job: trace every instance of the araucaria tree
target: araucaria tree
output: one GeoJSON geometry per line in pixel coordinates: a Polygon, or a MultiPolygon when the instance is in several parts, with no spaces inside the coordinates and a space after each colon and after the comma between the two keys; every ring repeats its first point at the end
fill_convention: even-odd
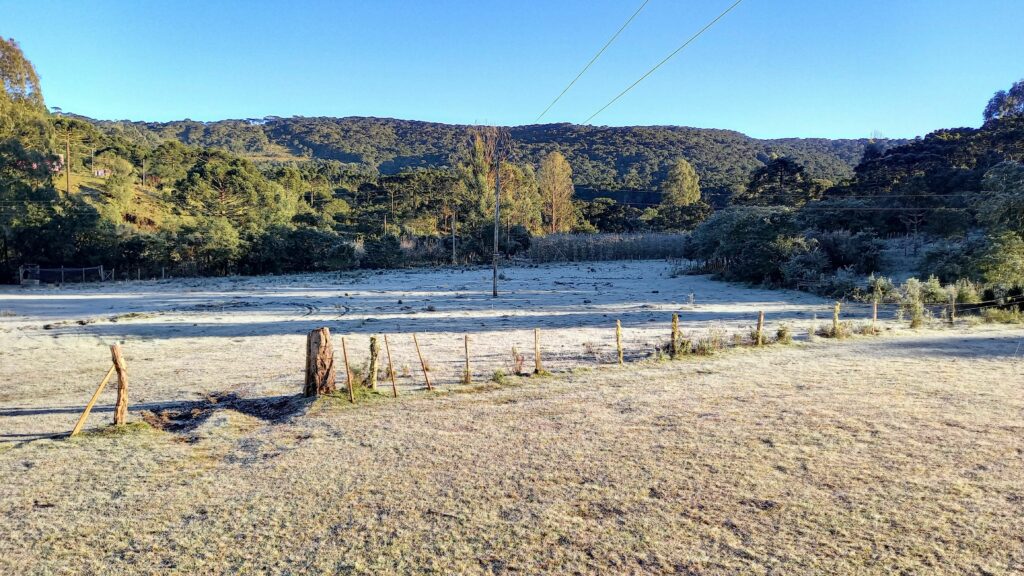
{"type": "Polygon", "coordinates": [[[667,176],[662,186],[662,204],[666,206],[690,206],[700,201],[701,195],[698,174],[692,165],[683,158],[677,158],[668,171],[667,176]]]}
{"type": "Polygon", "coordinates": [[[542,159],[538,175],[538,181],[541,197],[544,204],[544,220],[549,233],[569,232],[575,224],[575,212],[572,204],[573,192],[572,171],[568,162],[560,152],[553,151],[542,159]]]}

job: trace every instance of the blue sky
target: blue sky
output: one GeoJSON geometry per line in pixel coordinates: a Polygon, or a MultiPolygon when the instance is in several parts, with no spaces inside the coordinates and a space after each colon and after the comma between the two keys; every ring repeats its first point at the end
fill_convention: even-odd
{"type": "MultiPolygon", "coordinates": [[[[382,116],[456,123],[528,124],[539,114],[637,7],[642,0],[438,0],[188,2],[0,0],[0,35],[18,40],[39,71],[47,104],[98,118],[147,120],[248,118],[270,115],[382,116]]],[[[980,125],[982,108],[992,94],[1024,76],[1024,0],[747,0],[674,59],[591,122],[609,125],[669,124],[734,129],[758,137],[868,137],[875,131],[889,137],[913,137],[943,127],[980,125]]],[[[652,0],[604,55],[543,120],[547,122],[581,122],[728,6],[733,0],[652,0]]]]}

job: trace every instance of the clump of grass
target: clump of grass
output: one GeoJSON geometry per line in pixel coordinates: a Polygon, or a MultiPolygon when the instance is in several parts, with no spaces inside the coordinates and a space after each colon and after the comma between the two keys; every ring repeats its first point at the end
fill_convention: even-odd
{"type": "Polygon", "coordinates": [[[709,356],[724,349],[726,345],[725,333],[721,328],[714,327],[709,329],[707,335],[697,339],[694,349],[694,353],[698,355],[709,356]]]}
{"type": "Polygon", "coordinates": [[[100,428],[82,432],[78,437],[95,438],[110,438],[142,434],[154,433],[158,430],[148,423],[143,421],[126,423],[120,426],[110,425],[100,428]]]}
{"type": "Polygon", "coordinates": [[[508,376],[503,370],[499,369],[494,371],[491,377],[491,381],[497,384],[506,384],[508,381],[508,376]]]}
{"type": "Polygon", "coordinates": [[[1016,324],[1020,324],[1024,323],[1024,316],[1019,307],[1015,306],[1008,309],[1000,308],[986,308],[981,315],[984,322],[989,323],[1016,324]]]}
{"type": "Polygon", "coordinates": [[[852,335],[853,331],[850,321],[843,321],[836,324],[829,324],[817,330],[817,335],[822,337],[829,338],[841,339],[849,337],[852,335]]]}
{"type": "Polygon", "coordinates": [[[871,322],[861,322],[854,328],[854,332],[858,334],[867,336],[872,335],[877,335],[879,332],[878,328],[874,326],[871,322]]]}
{"type": "Polygon", "coordinates": [[[12,311],[7,309],[6,309],[0,309],[0,317],[13,317],[17,315],[12,311]]]}
{"type": "Polygon", "coordinates": [[[782,324],[776,329],[775,342],[784,345],[792,344],[793,340],[793,336],[790,327],[786,324],[782,324]]]}

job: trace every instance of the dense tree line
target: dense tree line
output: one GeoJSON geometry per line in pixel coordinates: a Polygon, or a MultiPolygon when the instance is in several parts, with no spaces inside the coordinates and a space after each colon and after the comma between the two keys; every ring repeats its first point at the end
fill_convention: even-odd
{"type": "MultiPolygon", "coordinates": [[[[518,158],[535,166],[551,152],[563,153],[573,172],[575,185],[609,192],[636,190],[659,190],[677,158],[686,158],[699,174],[707,197],[721,206],[733,192],[744,187],[750,173],[777,157],[788,157],[804,166],[810,177],[837,182],[848,178],[871,140],[787,139],[757,140],[734,131],[665,126],[641,127],[601,127],[566,124],[518,126],[508,129],[518,158]]],[[[452,167],[452,152],[470,137],[474,127],[380,118],[272,117],[262,119],[236,120],[202,123],[189,120],[165,123],[93,121],[102,129],[150,144],[173,139],[189,145],[219,148],[241,154],[271,158],[286,152],[309,158],[336,160],[357,169],[392,175],[412,169],[452,167]]],[[[902,141],[879,141],[875,144],[888,147],[902,141]]]]}
{"type": "Polygon", "coordinates": [[[693,257],[728,259],[731,264],[722,275],[732,279],[787,286],[825,283],[829,291],[842,294],[852,289],[855,276],[877,272],[883,237],[892,234],[911,234],[923,248],[920,271],[942,283],[968,279],[995,286],[994,290],[1020,290],[1024,285],[1024,109],[1019,98],[1024,83],[1018,82],[1009,91],[997,93],[985,108],[983,127],[939,130],[910,142],[889,148],[869,146],[851,178],[833,184],[810,177],[802,166],[788,158],[779,158],[754,171],[746,187],[732,197],[731,206],[716,213],[694,231],[688,250],[693,257]]]}

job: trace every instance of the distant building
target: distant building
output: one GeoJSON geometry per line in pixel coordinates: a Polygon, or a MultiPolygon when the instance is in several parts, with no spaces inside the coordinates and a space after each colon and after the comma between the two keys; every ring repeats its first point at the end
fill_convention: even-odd
{"type": "Polygon", "coordinates": [[[103,178],[108,178],[112,175],[112,171],[107,168],[95,168],[93,171],[93,176],[103,178]]]}

